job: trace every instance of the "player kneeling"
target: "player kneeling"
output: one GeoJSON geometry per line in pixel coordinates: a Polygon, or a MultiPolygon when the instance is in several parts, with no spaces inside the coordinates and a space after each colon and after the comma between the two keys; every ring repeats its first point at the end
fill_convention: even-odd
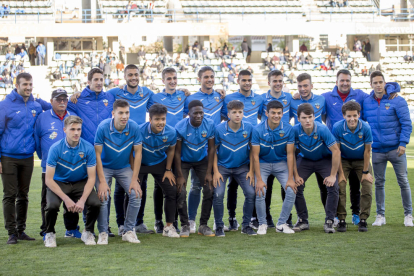
{"type": "Polygon", "coordinates": [[[50,149],[47,161],[46,174],[47,195],[46,218],[46,223],[47,227],[44,242],[46,247],[56,247],[55,226],[60,205],[63,200],[65,211],[81,213],[85,206],[87,206],[85,230],[82,234],[81,240],[87,245],[96,245],[93,233],[95,223],[98,217],[100,209],[100,202],[96,193],[93,189],[95,183],[96,173],[96,158],[93,146],[88,142],[81,138],[82,119],[76,116],[68,116],[64,122],[64,130],[66,137],[53,145],[50,149]]]}

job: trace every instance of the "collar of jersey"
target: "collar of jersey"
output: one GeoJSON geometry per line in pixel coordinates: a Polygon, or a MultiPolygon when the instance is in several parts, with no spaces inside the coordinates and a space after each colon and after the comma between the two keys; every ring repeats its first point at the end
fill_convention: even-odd
{"type": "Polygon", "coordinates": [[[144,93],[142,87],[138,85],[137,89],[135,94],[130,93],[127,89],[127,85],[126,84],[122,90],[123,90],[123,91],[132,95],[136,95],[137,93],[138,97],[141,91],[144,96],[144,93]]]}
{"type": "Polygon", "coordinates": [[[253,99],[255,95],[253,91],[254,90],[250,90],[250,92],[251,92],[249,96],[247,96],[247,97],[242,94],[240,91],[240,89],[236,92],[240,94],[240,96],[244,96],[244,97],[248,98],[252,97],[253,99]]]}
{"type": "Polygon", "coordinates": [[[165,93],[165,88],[164,88],[161,93],[166,96],[169,97],[167,96],[174,97],[172,96],[177,95],[180,90],[178,90],[176,89],[174,93],[170,94],[166,92],[165,93]]]}
{"type": "MultiPolygon", "coordinates": [[[[349,128],[347,124],[346,120],[344,120],[344,131],[352,134],[352,132],[349,128]]],[[[354,132],[355,134],[358,130],[359,132],[362,128],[362,123],[360,119],[358,121],[358,125],[354,132]]]]}
{"type": "Polygon", "coordinates": [[[230,128],[228,126],[228,122],[230,121],[226,121],[226,126],[225,124],[227,132],[239,133],[237,132],[242,131],[244,130],[244,124],[243,120],[241,123],[241,127],[235,132],[230,128]]]}
{"type": "MultiPolygon", "coordinates": [[[[335,96],[340,97],[339,93],[338,92],[338,88],[339,87],[335,86],[332,92],[332,95],[335,96]]],[[[356,95],[356,94],[355,90],[351,87],[349,93],[347,97],[356,95]]]]}
{"type": "Polygon", "coordinates": [[[152,132],[151,127],[151,123],[149,123],[148,126],[148,130],[149,134],[159,135],[163,135],[165,132],[165,126],[162,131],[158,133],[157,134],[152,132]]]}
{"type": "Polygon", "coordinates": [[[270,92],[270,90],[268,90],[266,97],[267,98],[281,99],[286,97],[285,92],[282,91],[281,94],[282,95],[278,98],[273,97],[270,92]]]}
{"type": "MultiPolygon", "coordinates": [[[[24,102],[23,98],[19,93],[18,95],[17,89],[13,89],[12,93],[10,94],[11,100],[18,100],[24,102]]],[[[28,102],[30,101],[34,101],[34,98],[32,94],[30,94],[28,101],[28,102]]]]}
{"type": "MultiPolygon", "coordinates": [[[[57,118],[59,118],[55,112],[54,112],[53,108],[51,109],[50,110],[51,115],[57,118]]],[[[72,115],[70,113],[67,109],[66,111],[67,111],[65,116],[63,117],[65,118],[72,115]]]]}
{"type": "Polygon", "coordinates": [[[214,96],[214,95],[216,91],[213,89],[211,94],[208,94],[202,91],[200,87],[199,92],[200,92],[205,95],[210,96],[214,96]]]}
{"type": "MultiPolygon", "coordinates": [[[[110,131],[111,135],[113,133],[119,133],[119,131],[115,129],[114,124],[114,118],[112,118],[110,124],[110,131]]],[[[128,122],[126,126],[121,133],[124,133],[129,132],[129,119],[128,122]]]]}
{"type": "MultiPolygon", "coordinates": [[[[313,134],[317,133],[317,124],[314,120],[314,127],[312,133],[309,135],[307,136],[312,136],[313,134]]],[[[301,134],[303,134],[307,135],[307,134],[304,130],[301,124],[300,125],[300,130],[301,134]]]]}
{"type": "Polygon", "coordinates": [[[269,125],[268,124],[267,119],[265,122],[265,127],[267,131],[272,131],[283,130],[283,128],[284,126],[282,121],[280,121],[279,125],[274,130],[270,129],[269,125]]]}
{"type": "Polygon", "coordinates": [[[301,101],[306,102],[308,102],[314,99],[314,93],[311,92],[312,96],[309,100],[305,100],[301,97],[303,96],[300,96],[301,101]]]}
{"type": "Polygon", "coordinates": [[[78,149],[79,148],[81,143],[81,139],[79,139],[79,144],[78,142],[77,146],[74,147],[70,146],[68,142],[67,143],[67,138],[65,138],[65,144],[67,148],[72,149],[78,149]]]}

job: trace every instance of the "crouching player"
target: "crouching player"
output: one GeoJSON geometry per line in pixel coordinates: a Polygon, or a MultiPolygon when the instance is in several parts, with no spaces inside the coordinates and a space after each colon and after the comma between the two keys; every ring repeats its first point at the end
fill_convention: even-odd
{"type": "Polygon", "coordinates": [[[93,188],[95,183],[96,175],[96,158],[93,146],[88,142],[81,138],[82,119],[76,116],[68,116],[64,122],[64,130],[66,137],[53,145],[50,149],[47,161],[46,174],[46,184],[48,188],[46,196],[46,222],[47,228],[44,242],[46,247],[56,247],[55,226],[60,205],[64,201],[64,207],[68,212],[79,213],[87,206],[85,230],[82,234],[81,240],[87,245],[96,245],[93,233],[95,223],[98,217],[100,209],[100,202],[96,193],[93,188]]]}

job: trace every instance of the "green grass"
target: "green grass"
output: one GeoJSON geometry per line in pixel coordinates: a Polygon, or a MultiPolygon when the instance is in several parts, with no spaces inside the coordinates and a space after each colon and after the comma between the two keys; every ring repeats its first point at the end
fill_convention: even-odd
{"type": "MultiPolygon", "coordinates": [[[[45,248],[38,233],[41,222],[40,208],[41,170],[37,165],[33,174],[27,223],[27,233],[37,239],[33,242],[22,241],[15,245],[6,245],[7,231],[0,231],[0,275],[98,275],[154,274],[171,275],[245,275],[250,274],[273,275],[277,274],[288,275],[414,275],[413,228],[404,227],[403,222],[404,218],[400,192],[392,167],[388,166],[386,188],[386,209],[387,225],[376,228],[371,226],[375,216],[375,196],[373,200],[368,233],[359,233],[356,226],[350,225],[346,233],[325,234],[323,230],[324,214],[315,178],[311,177],[305,190],[309,210],[311,230],[291,235],[280,234],[271,229],[266,236],[248,237],[237,232],[227,233],[225,238],[209,238],[192,234],[189,238],[173,239],[155,235],[139,235],[142,244],[131,244],[122,242],[120,237],[110,238],[108,246],[85,246],[79,239],[63,239],[64,231],[61,212],[57,224],[57,241],[58,247],[53,249],[45,248]]],[[[150,177],[145,223],[152,228],[154,224],[152,196],[153,181],[150,177]]],[[[273,192],[272,215],[276,220],[281,210],[281,199],[278,192],[273,192]]],[[[414,184],[414,160],[409,160],[408,171],[410,182],[414,184]]],[[[240,191],[236,218],[241,222],[243,197],[240,191]]],[[[110,226],[116,231],[114,204],[112,205],[110,226]]],[[[407,155],[414,154],[414,146],[407,150],[407,155]]],[[[212,228],[213,212],[209,223],[212,228]]],[[[0,228],[4,229],[2,220],[0,228]]]]}

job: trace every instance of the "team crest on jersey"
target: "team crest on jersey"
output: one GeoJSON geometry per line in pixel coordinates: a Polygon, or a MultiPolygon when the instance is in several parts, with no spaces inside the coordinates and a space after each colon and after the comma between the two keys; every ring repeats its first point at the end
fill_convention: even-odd
{"type": "Polygon", "coordinates": [[[315,103],[315,106],[318,110],[320,108],[320,104],[319,103],[315,103]]]}
{"type": "Polygon", "coordinates": [[[31,110],[32,116],[35,117],[36,115],[36,110],[31,110]]]}
{"type": "Polygon", "coordinates": [[[125,132],[125,135],[128,136],[129,134],[129,132],[125,132]]]}
{"type": "Polygon", "coordinates": [[[162,140],[164,143],[167,142],[168,138],[168,136],[164,136],[163,135],[162,140]]]}
{"type": "Polygon", "coordinates": [[[49,137],[51,140],[55,139],[57,136],[58,135],[57,132],[55,132],[55,131],[51,133],[49,137]]]}
{"type": "Polygon", "coordinates": [[[318,139],[318,136],[315,132],[313,136],[314,139],[318,139]]]}
{"type": "Polygon", "coordinates": [[[108,106],[108,100],[106,99],[104,99],[103,102],[106,107],[108,106]]]}
{"type": "Polygon", "coordinates": [[[144,96],[143,91],[140,91],[139,94],[140,97],[143,97],[144,96]]]}
{"type": "Polygon", "coordinates": [[[385,106],[385,107],[387,111],[390,107],[390,103],[386,103],[385,106]]]}
{"type": "Polygon", "coordinates": [[[287,104],[287,100],[285,99],[282,100],[282,101],[285,106],[287,104]]]}
{"type": "Polygon", "coordinates": [[[355,99],[351,99],[353,100],[349,100],[355,102],[357,101],[355,99]]]}
{"type": "Polygon", "coordinates": [[[82,151],[78,153],[81,158],[85,157],[84,156],[84,151],[83,153],[82,151]]]}
{"type": "Polygon", "coordinates": [[[361,140],[363,137],[363,133],[361,132],[360,133],[359,131],[358,136],[361,140]]]}
{"type": "Polygon", "coordinates": [[[203,130],[201,133],[201,135],[204,139],[207,135],[207,131],[203,130]]]}
{"type": "Polygon", "coordinates": [[[252,99],[251,101],[252,105],[255,105],[256,102],[255,99],[252,99]]]}
{"type": "Polygon", "coordinates": [[[181,95],[178,95],[177,98],[180,102],[182,98],[181,99],[181,95]]]}
{"type": "Polygon", "coordinates": [[[215,102],[219,102],[219,97],[214,97],[214,99],[217,101],[215,102]]]}
{"type": "Polygon", "coordinates": [[[285,133],[283,130],[280,130],[279,133],[280,137],[283,137],[285,133]]]}
{"type": "Polygon", "coordinates": [[[247,131],[244,131],[242,134],[244,138],[246,138],[248,134],[247,131]]]}

